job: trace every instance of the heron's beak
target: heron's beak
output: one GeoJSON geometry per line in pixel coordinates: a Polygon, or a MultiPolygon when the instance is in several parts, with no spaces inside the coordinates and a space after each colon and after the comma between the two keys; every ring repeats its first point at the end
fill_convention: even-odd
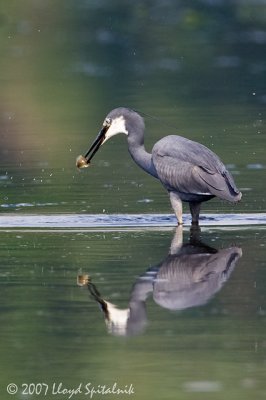
{"type": "Polygon", "coordinates": [[[79,169],[87,167],[90,165],[90,161],[96,153],[102,144],[105,142],[106,138],[106,134],[110,126],[109,124],[104,124],[101,130],[98,134],[96,138],[89,149],[84,156],[81,155],[77,157],[76,161],[76,165],[79,169]]]}
{"type": "Polygon", "coordinates": [[[89,164],[90,161],[96,153],[105,140],[105,135],[109,127],[110,126],[104,125],[89,149],[86,153],[85,156],[85,158],[88,164],[89,164]]]}

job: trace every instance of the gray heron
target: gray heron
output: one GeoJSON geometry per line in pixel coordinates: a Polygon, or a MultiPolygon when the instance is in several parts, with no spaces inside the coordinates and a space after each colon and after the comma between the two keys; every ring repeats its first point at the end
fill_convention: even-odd
{"type": "Polygon", "coordinates": [[[188,202],[192,218],[192,224],[198,225],[199,221],[200,207],[202,202],[207,201],[215,197],[234,203],[240,201],[242,195],[236,186],[233,178],[217,155],[208,148],[199,143],[177,135],[169,135],[156,142],[151,153],[147,152],[144,146],[144,133],[145,127],[143,118],[135,111],[124,107],[120,107],[111,111],[105,118],[101,129],[85,156],[78,156],[76,163],[78,168],[87,167],[93,157],[101,146],[111,137],[120,133],[124,133],[127,137],[128,149],[131,156],[138,166],[154,177],[160,180],[162,184],[168,192],[170,197],[170,201],[179,225],[183,224],[182,215],[182,202],[188,202]]]}

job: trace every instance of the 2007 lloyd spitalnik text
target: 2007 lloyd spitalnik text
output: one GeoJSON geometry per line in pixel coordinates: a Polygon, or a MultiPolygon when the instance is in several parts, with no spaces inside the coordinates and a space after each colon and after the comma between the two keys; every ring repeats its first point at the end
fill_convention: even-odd
{"type": "Polygon", "coordinates": [[[55,382],[48,384],[49,383],[40,382],[38,383],[23,383],[19,386],[14,383],[7,385],[7,393],[11,395],[15,394],[20,390],[23,395],[40,395],[45,396],[49,395],[61,397],[61,396],[65,396],[64,398],[70,399],[75,397],[81,394],[91,399],[95,395],[134,395],[135,391],[134,387],[132,383],[124,385],[120,385],[116,382],[110,385],[104,384],[99,384],[94,386],[92,382],[83,383],[79,383],[78,385],[71,387],[66,385],[62,382],[55,382]]]}

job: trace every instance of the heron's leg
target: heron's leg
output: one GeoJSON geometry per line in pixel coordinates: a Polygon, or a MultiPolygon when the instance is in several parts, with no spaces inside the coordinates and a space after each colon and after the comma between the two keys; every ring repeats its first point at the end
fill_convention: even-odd
{"type": "Polygon", "coordinates": [[[197,202],[189,202],[190,211],[192,216],[192,225],[198,225],[199,223],[199,219],[200,209],[201,203],[197,202]]]}
{"type": "Polygon", "coordinates": [[[178,222],[178,225],[182,225],[183,224],[182,215],[182,202],[180,198],[176,193],[171,191],[172,192],[169,192],[170,197],[170,201],[175,214],[178,222]]]}

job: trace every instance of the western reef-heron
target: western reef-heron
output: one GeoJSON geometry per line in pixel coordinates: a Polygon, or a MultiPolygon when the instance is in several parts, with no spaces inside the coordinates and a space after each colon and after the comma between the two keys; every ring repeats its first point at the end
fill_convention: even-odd
{"type": "Polygon", "coordinates": [[[215,197],[234,203],[240,201],[242,195],[236,186],[232,177],[217,155],[208,148],[199,143],[177,135],[169,135],[156,142],[151,153],[147,152],[144,146],[144,133],[145,127],[143,118],[135,111],[124,107],[120,107],[113,110],[107,115],[103,123],[102,128],[86,154],[77,158],[76,164],[78,168],[87,167],[95,154],[102,145],[113,136],[120,133],[124,133],[127,137],[128,149],[131,156],[138,166],[155,178],[159,179],[169,194],[171,204],[176,216],[179,225],[183,224],[182,215],[182,202],[188,202],[192,218],[192,224],[198,225],[199,221],[200,207],[202,202],[207,201],[215,197]]]}

